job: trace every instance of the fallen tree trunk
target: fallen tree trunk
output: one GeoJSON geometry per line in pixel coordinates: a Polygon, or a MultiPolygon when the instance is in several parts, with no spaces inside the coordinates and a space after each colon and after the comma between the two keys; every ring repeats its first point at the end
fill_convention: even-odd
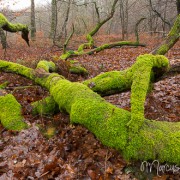
{"type": "Polygon", "coordinates": [[[127,125],[131,119],[131,113],[125,110],[117,108],[117,107],[107,102],[96,93],[91,90],[86,86],[80,83],[73,83],[65,79],[61,76],[55,73],[50,74],[42,70],[35,70],[13,63],[4,61],[0,61],[0,71],[13,72],[22,75],[33,80],[37,83],[47,88],[54,100],[58,105],[60,110],[68,112],[70,115],[70,119],[71,123],[84,125],[87,128],[105,145],[116,149],[122,153],[125,159],[130,160],[132,159],[137,160],[144,160],[157,159],[161,162],[167,162],[180,164],[180,123],[163,122],[151,120],[143,119],[143,123],[135,134],[131,130],[127,125]]]}

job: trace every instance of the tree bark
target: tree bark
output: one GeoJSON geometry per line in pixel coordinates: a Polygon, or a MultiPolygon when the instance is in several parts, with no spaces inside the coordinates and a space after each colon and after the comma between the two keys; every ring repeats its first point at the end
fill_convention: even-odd
{"type": "Polygon", "coordinates": [[[6,49],[8,47],[6,39],[6,36],[2,28],[0,28],[0,34],[1,42],[3,49],[6,49]]]}
{"type": "Polygon", "coordinates": [[[56,0],[52,0],[51,3],[51,25],[50,38],[52,38],[54,43],[55,43],[56,32],[57,24],[57,1],[56,0]]]}
{"type": "Polygon", "coordinates": [[[179,16],[180,12],[180,0],[176,0],[177,9],[177,13],[179,16]]]}
{"type": "Polygon", "coordinates": [[[31,39],[34,40],[35,40],[36,36],[36,28],[35,13],[35,7],[34,0],[31,0],[31,39]]]}

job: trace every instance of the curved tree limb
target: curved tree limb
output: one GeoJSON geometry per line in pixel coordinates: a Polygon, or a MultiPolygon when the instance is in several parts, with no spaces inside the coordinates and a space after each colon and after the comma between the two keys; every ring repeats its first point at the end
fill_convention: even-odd
{"type": "Polygon", "coordinates": [[[138,20],[135,26],[135,30],[136,42],[139,43],[139,37],[138,28],[141,22],[147,18],[143,17],[142,18],[138,20]]]}
{"type": "Polygon", "coordinates": [[[115,8],[118,1],[119,0],[114,0],[111,10],[110,14],[104,19],[100,21],[100,18],[98,8],[96,4],[97,3],[94,3],[95,5],[96,12],[98,16],[98,22],[96,26],[87,34],[86,38],[88,42],[88,43],[81,44],[78,48],[78,52],[82,53],[83,52],[85,48],[87,48],[91,49],[94,45],[94,41],[92,37],[97,33],[102,26],[103,25],[112,18],[115,12],[115,8]]]}
{"type": "Polygon", "coordinates": [[[117,42],[106,44],[104,44],[100,46],[89,51],[83,52],[85,51],[78,52],[80,51],[69,51],[66,53],[61,55],[60,58],[63,60],[65,60],[69,58],[70,57],[82,55],[88,54],[89,55],[97,53],[105,49],[109,49],[115,47],[130,46],[138,47],[137,46],[145,47],[145,44],[142,44],[137,42],[123,41],[119,41],[121,42],[117,42]]]}
{"type": "Polygon", "coordinates": [[[6,31],[11,32],[16,32],[21,31],[22,33],[21,35],[24,40],[25,40],[29,47],[29,40],[28,35],[29,33],[28,26],[23,24],[17,23],[18,24],[13,24],[8,21],[4,15],[0,13],[0,28],[1,28],[6,31]]]}

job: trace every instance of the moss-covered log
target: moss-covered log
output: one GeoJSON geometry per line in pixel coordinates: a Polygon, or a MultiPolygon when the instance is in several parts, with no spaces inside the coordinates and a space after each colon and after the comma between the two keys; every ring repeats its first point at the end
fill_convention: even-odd
{"type": "Polygon", "coordinates": [[[5,16],[1,13],[0,14],[0,29],[10,32],[12,32],[12,33],[21,31],[22,33],[21,35],[24,40],[25,40],[29,47],[29,40],[28,35],[29,33],[28,26],[23,24],[18,23],[16,24],[10,23],[5,16]]]}
{"type": "Polygon", "coordinates": [[[6,129],[19,131],[28,127],[26,123],[23,120],[23,118],[21,112],[21,106],[14,97],[13,95],[9,94],[2,93],[2,90],[0,90],[0,121],[1,123],[6,129]]]}
{"type": "MultiPolygon", "coordinates": [[[[143,119],[143,122],[140,121],[139,131],[133,134],[131,130],[127,125],[132,118],[132,114],[126,110],[120,109],[107,102],[97,94],[81,83],[73,83],[66,80],[61,76],[55,73],[49,74],[47,73],[38,75],[37,72],[29,68],[16,64],[10,62],[0,61],[0,70],[18,73],[32,79],[37,83],[45,87],[49,90],[51,95],[61,110],[68,112],[70,116],[71,123],[81,124],[87,128],[105,145],[119,150],[127,160],[136,159],[144,160],[157,159],[162,162],[168,162],[180,164],[180,123],[163,122],[143,119]]],[[[156,62],[155,65],[167,67],[167,61],[161,56],[158,58],[151,55],[147,55],[143,57],[151,57],[156,62]]],[[[123,78],[133,77],[132,71],[123,78]]],[[[134,77],[137,83],[139,82],[136,77],[134,77]]],[[[146,92],[145,88],[142,92],[146,92]]]]}
{"type": "Polygon", "coordinates": [[[58,112],[59,112],[58,104],[54,101],[53,97],[49,96],[45,98],[39,101],[38,101],[31,103],[32,107],[32,111],[33,115],[38,115],[36,114],[43,115],[52,115],[58,112]]]}

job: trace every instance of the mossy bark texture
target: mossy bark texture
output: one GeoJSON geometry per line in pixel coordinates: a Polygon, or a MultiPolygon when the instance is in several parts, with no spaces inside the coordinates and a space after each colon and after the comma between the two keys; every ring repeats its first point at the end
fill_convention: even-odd
{"type": "Polygon", "coordinates": [[[32,107],[32,111],[33,115],[38,115],[36,114],[43,115],[52,115],[58,112],[59,112],[59,108],[57,103],[54,101],[53,97],[49,96],[39,101],[31,103],[32,107]]]}
{"type": "Polygon", "coordinates": [[[123,155],[125,159],[130,160],[132,159],[137,160],[144,160],[157,159],[161,162],[167,162],[180,164],[180,123],[163,122],[145,119],[143,115],[143,107],[144,100],[149,84],[148,80],[153,79],[153,73],[151,72],[152,66],[160,68],[163,67],[168,67],[168,62],[166,58],[162,56],[144,55],[139,57],[137,60],[137,68],[143,65],[139,62],[144,62],[147,73],[141,82],[141,74],[134,66],[126,71],[119,73],[119,76],[124,76],[119,81],[123,83],[126,78],[131,82],[132,86],[132,98],[134,98],[134,104],[139,99],[140,103],[132,105],[134,108],[131,113],[125,110],[119,108],[107,102],[96,93],[86,86],[80,83],[74,83],[70,82],[59,75],[54,73],[51,74],[39,75],[31,69],[20,65],[4,61],[0,61],[0,70],[15,72],[32,79],[37,83],[45,87],[49,90],[52,97],[58,105],[60,110],[67,111],[70,115],[71,123],[84,125],[87,128],[105,145],[119,150],[123,155]],[[137,119],[138,119],[136,126],[136,113],[138,113],[137,119]],[[136,129],[132,129],[130,125],[134,125],[136,129]],[[146,62],[147,59],[151,59],[151,61],[146,62]],[[139,97],[136,94],[143,94],[139,97]],[[143,87],[140,89],[141,84],[143,87]]]}
{"type": "Polygon", "coordinates": [[[23,120],[23,118],[21,114],[21,106],[14,97],[14,96],[10,94],[7,94],[3,96],[0,96],[0,119],[1,123],[6,129],[19,131],[28,127],[26,123],[23,120]]]}
{"type": "Polygon", "coordinates": [[[23,24],[18,23],[16,24],[10,23],[5,16],[1,13],[0,14],[0,29],[10,32],[12,32],[12,33],[21,31],[22,33],[22,37],[26,42],[29,46],[29,40],[28,35],[29,33],[28,26],[23,24]]]}

